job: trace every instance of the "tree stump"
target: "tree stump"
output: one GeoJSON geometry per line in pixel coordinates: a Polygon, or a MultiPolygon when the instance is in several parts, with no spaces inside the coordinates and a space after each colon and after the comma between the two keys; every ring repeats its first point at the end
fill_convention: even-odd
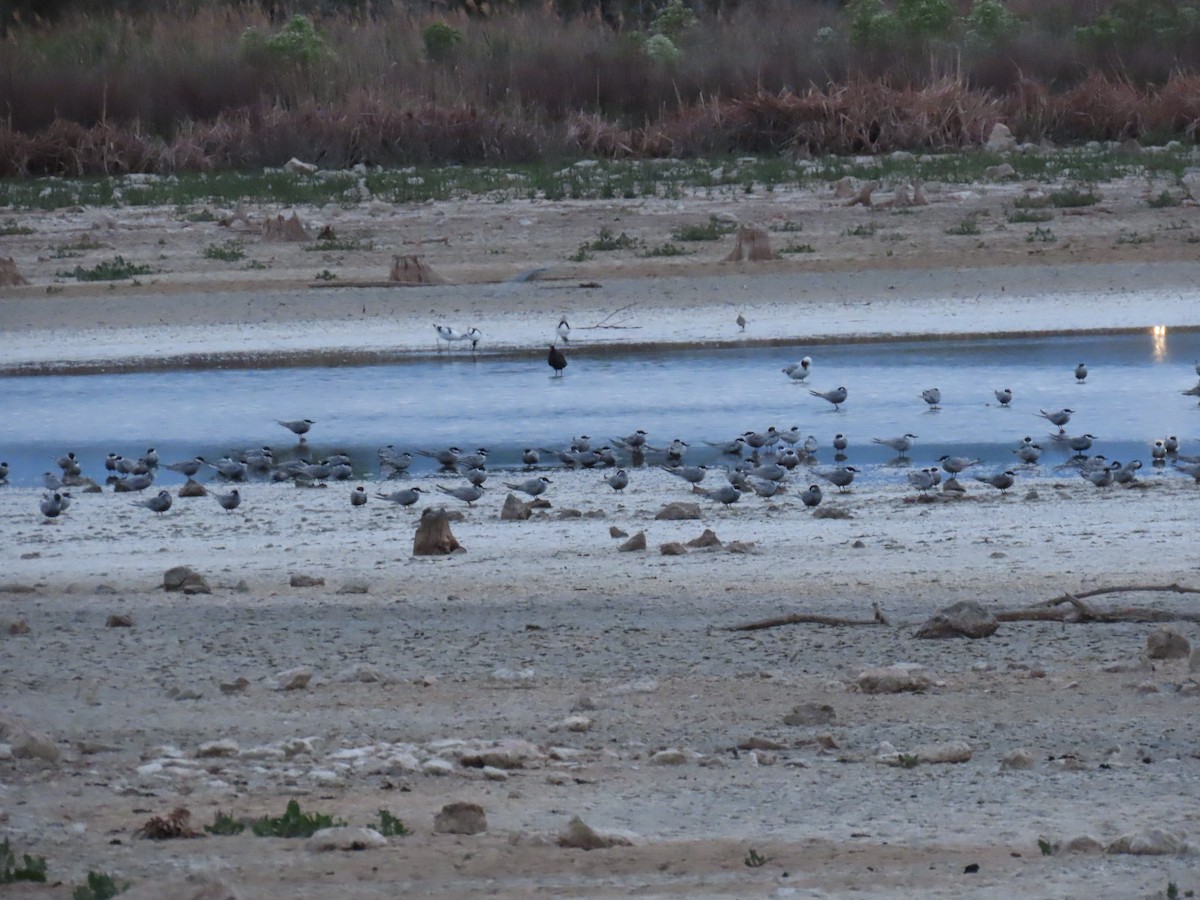
{"type": "Polygon", "coordinates": [[[389,281],[396,283],[420,285],[427,284],[446,284],[445,280],[431,269],[419,256],[411,255],[395,255],[389,274],[389,281]]]}
{"type": "Polygon", "coordinates": [[[463,549],[451,532],[448,515],[445,508],[426,508],[422,513],[414,539],[413,555],[444,555],[463,549]]]}
{"type": "Polygon", "coordinates": [[[742,226],[737,230],[734,248],[726,258],[727,263],[745,260],[754,261],[769,260],[773,258],[768,233],[762,228],[742,226]]]}

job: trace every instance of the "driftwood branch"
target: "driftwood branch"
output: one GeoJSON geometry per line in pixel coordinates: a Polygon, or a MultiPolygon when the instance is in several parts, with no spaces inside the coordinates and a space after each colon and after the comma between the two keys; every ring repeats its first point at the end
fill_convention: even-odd
{"type": "Polygon", "coordinates": [[[598,322],[592,325],[586,326],[581,326],[581,330],[596,329],[635,329],[641,326],[635,326],[608,324],[609,320],[621,313],[634,307],[640,304],[642,301],[633,301],[614,310],[598,322]]]}
{"type": "Polygon", "coordinates": [[[793,613],[788,615],[739,625],[726,626],[723,630],[732,631],[754,631],[795,624],[812,624],[836,626],[856,626],[887,625],[891,624],[877,602],[872,604],[874,615],[872,619],[853,619],[826,615],[793,613]]]}
{"type": "Polygon", "coordinates": [[[1181,621],[1200,623],[1200,612],[1193,612],[1136,607],[1120,607],[1108,610],[1100,610],[1084,602],[1084,598],[1113,593],[1146,592],[1168,592],[1186,594],[1200,594],[1200,589],[1186,587],[1175,583],[1161,586],[1116,586],[1099,588],[1075,594],[1069,592],[1029,608],[997,612],[994,617],[1001,622],[1030,621],[1054,621],[1066,623],[1099,623],[1162,622],[1181,621]]]}

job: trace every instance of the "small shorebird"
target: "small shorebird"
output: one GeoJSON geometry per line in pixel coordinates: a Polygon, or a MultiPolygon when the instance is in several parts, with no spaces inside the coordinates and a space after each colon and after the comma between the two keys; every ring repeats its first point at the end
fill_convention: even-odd
{"type": "Polygon", "coordinates": [[[1081,383],[1085,381],[1088,374],[1088,370],[1085,364],[1081,362],[1075,368],[1074,372],[1077,383],[1081,383]]]}
{"type": "Polygon", "coordinates": [[[284,427],[298,436],[302,443],[306,440],[305,436],[315,422],[308,418],[299,420],[277,420],[277,423],[284,427]]]}
{"type": "Polygon", "coordinates": [[[924,390],[921,395],[922,399],[929,405],[930,409],[940,409],[941,393],[939,388],[933,388],[924,390]]]}
{"type": "Polygon", "coordinates": [[[133,501],[133,505],[147,508],[154,512],[160,516],[171,508],[172,502],[172,498],[169,492],[165,489],[159,491],[157,495],[141,500],[133,501]]]}
{"type": "Polygon", "coordinates": [[[565,342],[569,342],[569,335],[571,328],[564,314],[560,319],[560,321],[556,327],[556,332],[559,339],[565,342]]]}
{"type": "Polygon", "coordinates": [[[848,394],[847,390],[844,386],[840,386],[832,390],[823,392],[810,389],[810,394],[814,396],[819,397],[833,404],[835,410],[840,409],[840,405],[846,401],[848,394]]]}
{"type": "Polygon", "coordinates": [[[564,353],[554,345],[550,345],[547,357],[547,363],[554,371],[556,377],[561,376],[563,371],[567,366],[568,362],[564,353]]]}
{"type": "Polygon", "coordinates": [[[1007,388],[996,390],[994,390],[994,395],[1001,406],[1006,407],[1010,404],[1013,398],[1013,393],[1011,389],[1007,388]]]}

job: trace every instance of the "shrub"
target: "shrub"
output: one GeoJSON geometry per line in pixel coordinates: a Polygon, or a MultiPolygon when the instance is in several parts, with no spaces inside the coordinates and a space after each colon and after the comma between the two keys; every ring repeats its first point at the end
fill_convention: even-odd
{"type": "Polygon", "coordinates": [[[72,894],[73,900],[110,900],[128,889],[129,883],[119,883],[110,874],[99,872],[89,871],[84,885],[77,887],[72,894]]]}
{"type": "Polygon", "coordinates": [[[422,32],[422,39],[427,60],[441,62],[449,59],[454,55],[457,48],[463,41],[463,36],[458,30],[444,23],[439,22],[428,25],[422,32]]]}
{"type": "Polygon", "coordinates": [[[317,831],[327,828],[345,826],[344,822],[336,821],[328,814],[314,813],[302,814],[298,801],[292,800],[288,802],[284,815],[277,817],[263,817],[252,824],[251,829],[256,836],[289,838],[310,837],[317,831]]]}
{"type": "Polygon", "coordinates": [[[257,28],[252,27],[243,32],[240,45],[243,55],[248,61],[260,65],[282,65],[293,68],[306,69],[314,66],[330,54],[325,39],[317,30],[310,19],[300,15],[294,15],[280,31],[269,37],[264,37],[257,28]]]}
{"type": "Polygon", "coordinates": [[[657,63],[664,65],[669,65],[678,62],[683,56],[682,52],[668,36],[660,34],[656,34],[648,38],[643,45],[643,49],[646,55],[657,63]]]}
{"type": "Polygon", "coordinates": [[[649,27],[650,34],[676,39],[698,26],[698,20],[694,13],[680,0],[669,0],[653,18],[649,27]]]}
{"type": "Polygon", "coordinates": [[[25,853],[20,863],[10,847],[9,842],[6,837],[0,844],[0,884],[6,884],[20,881],[35,882],[46,882],[46,862],[44,857],[34,857],[25,853]]]}

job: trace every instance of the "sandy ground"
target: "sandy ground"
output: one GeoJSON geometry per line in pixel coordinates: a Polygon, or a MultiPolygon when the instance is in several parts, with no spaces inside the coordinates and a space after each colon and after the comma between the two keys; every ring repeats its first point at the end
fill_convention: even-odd
{"type": "MultiPolygon", "coordinates": [[[[828,496],[850,519],[815,519],[794,494],[719,508],[700,497],[701,520],[655,521],[663,502],[694,499],[676,478],[640,469],[626,494],[613,494],[595,472],[555,473],[549,508],[525,522],[498,521],[504,490],[494,490],[451,527],[467,552],[433,560],[410,555],[417,512],[373,502],[352,510],[345,487],[246,486],[243,508],[226,515],[209,499],[180,500],[160,521],[119,494],[82,495],[60,521],[42,524],[31,489],[0,490],[3,556],[0,623],[28,626],[0,639],[0,730],[0,822],[15,851],[45,855],[53,886],[12,889],[13,896],[68,897],[90,870],[114,873],[146,897],[191,897],[214,880],[238,898],[436,896],[1152,897],[1200,887],[1200,855],[1041,854],[1038,844],[1092,835],[1102,844],[1155,827],[1195,842],[1200,806],[1199,692],[1186,660],[1144,660],[1149,624],[1008,623],[983,641],[915,639],[915,628],[938,608],[965,599],[1003,610],[1106,584],[1196,584],[1195,483],[1175,475],[1144,474],[1144,488],[1099,491],[1078,479],[924,505],[897,487],[828,496]],[[199,827],[221,810],[242,817],[281,813],[290,799],[359,826],[387,808],[415,833],[364,852],[312,852],[303,841],[245,836],[152,842],[133,835],[148,818],[185,805],[199,827]],[[862,670],[902,662],[926,666],[933,684],[921,693],[867,694],[856,687],[862,670]],[[869,618],[877,601],[891,618],[888,626],[795,625],[739,634],[723,626],[794,612],[869,618]],[[489,830],[476,836],[434,833],[434,813],[459,799],[483,806],[489,830]],[[633,844],[590,851],[556,846],[558,834],[574,815],[633,844]],[[953,743],[969,748],[965,762],[886,766],[879,755],[953,743]],[[208,577],[213,593],[187,597],[161,591],[164,570],[187,564],[208,577]],[[46,732],[58,761],[20,758],[22,729],[46,732]],[[660,544],[695,538],[710,527],[725,546],[664,557],[660,544]],[[832,721],[787,725],[783,718],[804,703],[831,705],[832,721]],[[646,533],[648,550],[623,554],[609,529],[646,533]],[[280,672],[310,668],[307,688],[278,691],[280,672]],[[1004,768],[1005,755],[1024,748],[1034,767],[1004,768]],[[294,574],[324,578],[324,585],[291,587],[294,574]],[[490,769],[469,765],[496,741],[490,769]],[[129,615],[133,627],[105,627],[109,615],[129,615]]],[[[0,291],[0,364],[18,370],[433,353],[432,321],[482,328],[488,352],[542,353],[560,313],[571,314],[573,352],[603,352],[615,345],[773,341],[878,335],[1198,326],[1193,206],[1151,210],[1146,183],[1105,186],[1103,206],[1053,221],[1057,241],[1032,247],[1002,213],[1024,186],[987,184],[966,192],[928,188],[933,204],[909,213],[843,208],[823,192],[628,204],[448,204],[401,210],[327,210],[340,235],[374,241],[374,252],[333,257],[242,236],[267,269],[247,271],[200,256],[229,230],[186,222],[176,211],[88,211],[21,217],[36,233],[4,240],[33,286],[0,291]],[[576,265],[565,258],[603,225],[661,243],[676,225],[716,214],[804,228],[772,237],[811,242],[815,252],[759,265],[717,263],[729,243],[663,262],[621,252],[576,265]],[[93,258],[157,259],[154,277],[110,289],[59,282],[48,251],[87,234],[104,244],[93,258]],[[308,288],[314,271],[335,268],[341,281],[379,279],[392,253],[415,248],[455,285],[420,289],[308,288]],[[947,237],[945,230],[978,213],[983,235],[947,237]],[[503,281],[544,266],[548,280],[503,281]],[[871,238],[845,234],[860,222],[877,223],[871,238]],[[732,322],[738,311],[751,321],[743,337],[732,322]]],[[[1190,613],[1190,596],[1155,593],[1094,599],[1190,613]]],[[[1194,623],[1172,626],[1195,640],[1194,623]]]]}

